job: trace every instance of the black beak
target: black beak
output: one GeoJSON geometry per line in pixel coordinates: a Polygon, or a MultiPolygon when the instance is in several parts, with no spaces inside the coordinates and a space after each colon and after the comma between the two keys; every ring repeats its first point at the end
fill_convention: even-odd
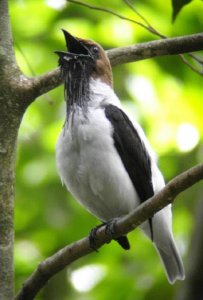
{"type": "Polygon", "coordinates": [[[89,53],[89,52],[87,48],[82,41],[77,38],[73,36],[68,32],[66,30],[62,29],[65,39],[67,48],[71,53],[78,54],[88,55],[89,53]]]}
{"type": "Polygon", "coordinates": [[[65,39],[68,52],[60,51],[55,51],[56,54],[59,55],[59,61],[62,60],[70,61],[72,59],[77,59],[80,57],[91,57],[91,56],[88,49],[83,42],[79,39],[73,36],[68,32],[66,30],[62,29],[65,39]]]}
{"type": "Polygon", "coordinates": [[[73,59],[77,59],[78,57],[75,55],[71,53],[63,51],[55,51],[53,52],[59,56],[59,61],[58,59],[59,66],[65,65],[63,64],[66,62],[68,62],[73,59]]]}

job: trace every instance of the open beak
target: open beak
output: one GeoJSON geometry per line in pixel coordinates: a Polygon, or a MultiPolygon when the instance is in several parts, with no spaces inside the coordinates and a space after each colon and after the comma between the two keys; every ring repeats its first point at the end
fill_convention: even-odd
{"type": "Polygon", "coordinates": [[[68,48],[69,52],[76,54],[80,54],[87,55],[89,54],[89,52],[87,48],[82,41],[77,38],[73,36],[68,32],[66,30],[62,29],[66,42],[67,50],[68,48]]]}
{"type": "Polygon", "coordinates": [[[90,53],[88,49],[83,42],[79,39],[73,36],[68,32],[66,30],[62,29],[65,39],[68,52],[62,51],[55,51],[56,54],[59,55],[59,63],[65,60],[65,61],[69,61],[73,59],[77,60],[78,58],[83,57],[91,57],[90,53]]]}

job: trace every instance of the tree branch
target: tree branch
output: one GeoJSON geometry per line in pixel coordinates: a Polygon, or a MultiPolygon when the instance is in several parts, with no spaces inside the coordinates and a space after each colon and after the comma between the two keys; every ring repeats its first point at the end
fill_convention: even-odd
{"type": "MultiPolygon", "coordinates": [[[[149,58],[162,56],[169,55],[173,55],[190,52],[203,50],[203,33],[200,33],[191,35],[172,38],[161,40],[151,41],[146,43],[142,43],[135,45],[123,47],[116,48],[106,51],[109,58],[112,66],[142,60],[149,58]]],[[[25,88],[28,89],[32,96],[31,98],[33,99],[47,92],[61,84],[62,82],[59,76],[60,72],[58,68],[43,75],[29,79],[29,87],[27,82],[25,88]]]]}
{"type": "MultiPolygon", "coordinates": [[[[97,232],[96,248],[99,248],[106,243],[107,243],[112,239],[127,233],[133,230],[143,222],[153,216],[158,211],[170,203],[172,203],[178,194],[190,187],[197,182],[203,179],[203,163],[190,169],[176,177],[172,180],[157,194],[142,204],[135,210],[126,216],[119,218],[116,224],[116,234],[111,236],[107,235],[105,231],[105,227],[101,227],[97,232]]],[[[52,256],[43,261],[25,283],[23,287],[14,300],[32,300],[39,291],[47,282],[51,277],[74,261],[94,251],[90,247],[88,236],[60,250],[52,256]]]]}
{"type": "Polygon", "coordinates": [[[137,45],[117,48],[107,51],[110,60],[112,65],[114,65],[126,63],[145,59],[155,57],[169,55],[173,55],[203,50],[203,33],[198,33],[192,35],[163,39],[164,40],[151,41],[146,43],[142,43],[137,45]]]}
{"type": "Polygon", "coordinates": [[[133,19],[126,17],[110,9],[104,8],[105,7],[100,7],[76,0],[67,0],[68,2],[82,6],[87,7],[87,8],[99,11],[113,15],[125,21],[127,21],[135,24],[145,29],[153,34],[157,35],[160,37],[164,38],[167,37],[163,35],[157,31],[156,30],[156,29],[152,27],[146,19],[135,9],[129,1],[125,0],[123,1],[147,24],[145,25],[142,23],[133,19]]]}
{"type": "Polygon", "coordinates": [[[18,111],[12,105],[15,100],[14,94],[11,92],[10,83],[12,79],[12,74],[14,74],[15,72],[14,79],[17,72],[13,48],[10,21],[9,17],[7,0],[0,0],[0,108],[0,177],[0,299],[5,300],[13,299],[14,289],[13,251],[14,237],[14,190],[15,180],[14,176],[15,156],[17,132],[19,125],[19,119],[18,111]]]}
{"type": "MultiPolygon", "coordinates": [[[[164,35],[155,29],[142,14],[141,15],[129,0],[123,0],[126,5],[138,16],[144,21],[147,26],[148,31],[149,31],[157,36],[161,37],[162,39],[166,39],[167,37],[168,36],[164,35]]],[[[183,54],[179,54],[179,56],[183,63],[189,67],[193,72],[195,72],[200,75],[203,75],[203,74],[202,70],[200,70],[192,65],[184,56],[183,54]]],[[[189,56],[200,65],[201,68],[202,66],[202,62],[192,54],[189,53],[188,56],[189,56]]]]}
{"type": "Polygon", "coordinates": [[[83,6],[84,6],[90,9],[97,10],[101,12],[107,13],[115,16],[123,20],[128,21],[132,23],[136,24],[146,29],[152,33],[154,33],[154,30],[140,22],[136,21],[135,20],[124,16],[119,14],[114,11],[113,10],[102,7],[100,7],[89,4],[76,0],[68,0],[66,1],[75,4],[77,4],[83,6]]]}
{"type": "MultiPolygon", "coordinates": [[[[147,19],[146,19],[138,12],[129,0],[123,0],[126,5],[139,17],[142,19],[142,20],[146,25],[133,19],[125,17],[126,16],[121,15],[110,9],[105,8],[92,5],[76,0],[66,0],[74,4],[86,7],[90,9],[91,9],[108,13],[117,17],[123,20],[131,22],[145,29],[151,33],[164,39],[168,37],[159,32],[149,23],[147,19]]],[[[199,70],[199,69],[195,67],[181,54],[179,54],[180,57],[183,63],[189,67],[193,72],[195,72],[200,75],[203,75],[203,72],[199,70]]],[[[193,59],[197,61],[195,58],[193,59]]],[[[189,55],[192,57],[190,54],[189,55]]]]}
{"type": "MultiPolygon", "coordinates": [[[[148,27],[152,28],[153,32],[159,36],[162,37],[162,33],[161,35],[158,31],[158,34],[156,31],[151,25],[145,17],[140,13],[138,11],[129,0],[123,0],[123,1],[135,14],[143,20],[148,27]]],[[[163,36],[164,38],[166,37],[164,36],[163,36]]]]}
{"type": "MultiPolygon", "coordinates": [[[[184,55],[179,55],[184,64],[186,64],[191,70],[200,75],[203,75],[203,71],[198,69],[195,67],[190,63],[188,61],[185,57],[184,55]]],[[[194,61],[198,62],[196,58],[196,57],[191,54],[187,54],[194,59],[194,61]]],[[[199,65],[201,65],[200,62],[199,65]]]]}
{"type": "Polygon", "coordinates": [[[43,94],[55,88],[61,84],[62,84],[62,80],[60,76],[60,68],[57,68],[52,71],[46,73],[42,75],[29,79],[29,84],[28,86],[25,82],[25,87],[28,91],[28,92],[32,93],[32,97],[31,97],[33,100],[43,94]]]}

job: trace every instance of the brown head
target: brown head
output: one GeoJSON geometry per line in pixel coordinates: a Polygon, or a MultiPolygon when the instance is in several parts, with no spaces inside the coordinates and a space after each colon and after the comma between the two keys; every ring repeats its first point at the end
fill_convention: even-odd
{"type": "Polygon", "coordinates": [[[63,67],[66,63],[68,69],[68,64],[74,60],[79,62],[79,61],[92,66],[89,75],[95,79],[99,78],[99,79],[112,87],[113,83],[112,70],[109,60],[103,48],[97,43],[91,40],[87,40],[75,37],[65,30],[63,30],[68,50],[68,52],[55,51],[59,56],[59,64],[63,67]]]}
{"type": "Polygon", "coordinates": [[[95,61],[95,69],[92,74],[92,77],[96,79],[99,78],[99,79],[112,87],[113,83],[112,69],[110,63],[110,62],[105,51],[104,50],[99,44],[91,40],[89,40],[79,39],[83,45],[85,45],[89,50],[89,51],[94,53],[95,61]]]}
{"type": "Polygon", "coordinates": [[[88,110],[88,104],[90,97],[90,82],[91,78],[98,79],[112,87],[112,71],[110,63],[108,58],[103,48],[98,44],[93,41],[81,39],[73,36],[69,33],[67,31],[63,30],[68,50],[67,52],[55,51],[55,53],[59,55],[59,64],[61,68],[61,74],[64,79],[65,89],[64,87],[65,100],[67,103],[67,116],[69,116],[70,112],[75,111],[75,107],[81,107],[84,113],[88,110]]]}

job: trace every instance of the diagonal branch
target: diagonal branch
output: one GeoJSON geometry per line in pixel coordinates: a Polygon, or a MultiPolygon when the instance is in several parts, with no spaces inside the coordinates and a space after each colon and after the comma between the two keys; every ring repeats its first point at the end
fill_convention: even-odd
{"type": "MultiPolygon", "coordinates": [[[[179,194],[199,181],[203,179],[203,164],[199,164],[176,177],[172,180],[157,194],[142,204],[135,210],[129,214],[121,218],[119,218],[116,224],[116,234],[111,236],[107,235],[105,231],[105,227],[101,227],[97,232],[96,248],[99,248],[106,243],[107,243],[112,239],[127,233],[133,230],[143,222],[153,216],[158,211],[170,203],[172,203],[177,196],[179,194]]],[[[15,300],[32,300],[49,279],[64,268],[69,265],[74,261],[94,251],[90,246],[88,236],[60,250],[52,256],[43,261],[28,279],[23,286],[21,290],[16,296],[15,300]]]]}
{"type": "MultiPolygon", "coordinates": [[[[173,55],[190,52],[203,50],[203,33],[200,33],[191,35],[161,40],[151,41],[146,43],[142,43],[135,45],[123,47],[115,48],[107,51],[107,54],[110,60],[112,66],[142,60],[149,58],[162,56],[169,55],[173,55]]],[[[45,93],[58,86],[62,83],[61,79],[59,76],[60,72],[59,68],[56,69],[40,76],[29,79],[29,86],[26,81],[26,90],[31,94],[31,98],[33,99],[45,93]]]]}
{"type": "MultiPolygon", "coordinates": [[[[179,55],[182,61],[193,71],[199,74],[199,75],[203,75],[203,71],[201,70],[199,70],[190,63],[189,62],[185,57],[184,55],[179,55]]],[[[190,53],[188,55],[194,59],[194,61],[198,62],[198,59],[190,53]]],[[[202,65],[200,62],[199,65],[202,65]]]]}
{"type": "Polygon", "coordinates": [[[149,58],[162,56],[169,55],[173,55],[203,50],[203,33],[198,33],[196,34],[172,38],[169,38],[161,40],[152,41],[131,46],[123,47],[118,48],[107,51],[108,56],[113,66],[119,64],[127,63],[129,62],[141,60],[149,58]]]}
{"type": "MultiPolygon", "coordinates": [[[[134,13],[144,21],[147,26],[148,24],[148,27],[151,27],[154,31],[154,29],[145,17],[140,13],[138,11],[129,0],[123,0],[123,1],[134,13]]],[[[159,36],[159,33],[158,34],[159,36]]]]}
{"type": "Polygon", "coordinates": [[[34,77],[30,79],[29,80],[29,85],[26,84],[25,88],[29,90],[29,91],[32,95],[32,97],[31,97],[33,100],[38,97],[44,94],[62,84],[62,80],[60,74],[60,68],[57,68],[44,74],[39,76],[34,77]]]}

